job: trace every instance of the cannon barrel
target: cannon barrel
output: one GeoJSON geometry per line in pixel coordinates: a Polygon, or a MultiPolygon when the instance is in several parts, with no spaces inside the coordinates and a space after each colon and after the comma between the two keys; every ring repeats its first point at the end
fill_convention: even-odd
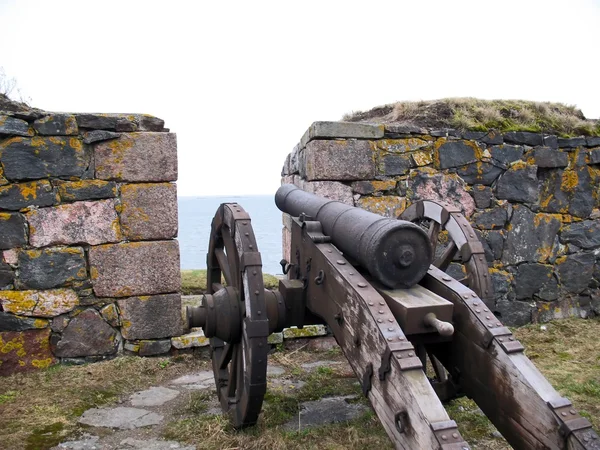
{"type": "Polygon", "coordinates": [[[408,221],[386,218],[370,212],[306,192],[291,184],[280,186],[275,196],[276,205],[283,212],[295,217],[304,214],[321,223],[324,233],[330,237],[333,244],[367,270],[376,279],[390,288],[408,288],[419,282],[425,275],[432,261],[432,248],[427,235],[422,228],[408,221]]]}

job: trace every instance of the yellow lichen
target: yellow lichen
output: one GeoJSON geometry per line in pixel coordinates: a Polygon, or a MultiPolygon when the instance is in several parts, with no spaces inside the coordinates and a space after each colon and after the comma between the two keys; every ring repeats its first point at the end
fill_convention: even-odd
{"type": "Polygon", "coordinates": [[[572,170],[565,170],[562,175],[561,190],[564,192],[573,192],[577,186],[579,182],[578,175],[576,171],[572,170]]]}
{"type": "Polygon", "coordinates": [[[48,358],[40,360],[35,359],[31,361],[31,364],[35,367],[39,369],[43,369],[48,367],[52,364],[53,360],[52,358],[48,358]]]}

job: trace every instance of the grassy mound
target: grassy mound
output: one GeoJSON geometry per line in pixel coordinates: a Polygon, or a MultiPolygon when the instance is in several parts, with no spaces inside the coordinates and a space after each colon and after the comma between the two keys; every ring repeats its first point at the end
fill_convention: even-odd
{"type": "Polygon", "coordinates": [[[439,100],[411,102],[399,102],[377,107],[365,112],[353,112],[344,116],[343,120],[354,122],[371,122],[393,124],[404,124],[432,128],[451,128],[467,131],[485,131],[493,129],[503,132],[514,131],[542,132],[567,137],[585,135],[600,135],[600,120],[587,120],[582,112],[575,107],[557,103],[527,101],[523,100],[484,100],[473,98],[449,98],[439,100]]]}
{"type": "MultiPolygon", "coordinates": [[[[207,276],[206,270],[181,270],[181,283],[182,293],[185,295],[197,295],[206,292],[207,276]]],[[[265,288],[270,289],[276,289],[279,284],[279,279],[273,275],[263,274],[263,280],[265,288]]]]}

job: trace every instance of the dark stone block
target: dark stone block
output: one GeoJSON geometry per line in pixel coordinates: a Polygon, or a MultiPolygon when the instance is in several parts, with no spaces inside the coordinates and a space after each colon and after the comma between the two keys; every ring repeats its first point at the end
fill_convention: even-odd
{"type": "Polygon", "coordinates": [[[151,131],[160,132],[164,131],[164,120],[159,118],[147,115],[141,115],[139,122],[139,127],[140,131],[151,131]]]}
{"type": "Polygon", "coordinates": [[[62,181],[57,181],[58,191],[62,201],[75,201],[113,198],[117,196],[117,187],[115,181],[91,180],[90,180],[72,182],[62,181]]]}
{"type": "Polygon", "coordinates": [[[515,205],[513,208],[513,213],[508,233],[503,252],[502,261],[507,264],[517,264],[524,261],[533,262],[546,262],[551,255],[556,235],[561,225],[559,217],[546,214],[535,214],[523,205],[515,205]]]}
{"type": "Polygon", "coordinates": [[[477,208],[488,208],[491,206],[492,196],[492,188],[487,186],[481,185],[474,185],[473,188],[472,194],[476,204],[477,208]]]}
{"type": "Polygon", "coordinates": [[[385,132],[386,136],[389,134],[427,134],[427,129],[415,125],[407,124],[385,124],[385,132]]]}
{"type": "Polygon", "coordinates": [[[33,128],[41,135],[47,135],[51,136],[62,135],[78,135],[78,130],[77,123],[74,115],[57,114],[53,114],[34,121],[33,128]]]}
{"type": "Polygon", "coordinates": [[[24,317],[18,316],[0,311],[0,331],[21,331],[39,329],[44,328],[48,325],[48,321],[44,319],[40,319],[29,317],[24,317]]]}
{"type": "Polygon", "coordinates": [[[117,331],[111,327],[104,321],[96,310],[90,308],[82,312],[70,320],[67,326],[62,333],[62,338],[56,344],[54,351],[55,355],[62,358],[72,358],[88,356],[96,356],[116,354],[119,342],[117,331]]]}
{"type": "Polygon", "coordinates": [[[501,260],[504,244],[505,239],[505,235],[503,230],[490,230],[485,232],[485,238],[488,245],[492,253],[494,260],[501,260]]]}
{"type": "Polygon", "coordinates": [[[411,159],[411,155],[386,155],[383,159],[384,168],[383,169],[383,174],[387,176],[398,175],[402,175],[408,173],[409,169],[415,166],[411,159]]]}
{"type": "Polygon", "coordinates": [[[517,300],[524,299],[531,299],[544,285],[549,283],[552,278],[553,269],[551,265],[533,264],[522,264],[518,266],[515,278],[515,292],[517,300]]]}
{"type": "Polygon", "coordinates": [[[586,289],[591,281],[594,268],[595,258],[593,254],[589,253],[570,254],[566,257],[560,258],[556,261],[556,267],[560,283],[562,288],[571,293],[580,293],[586,289]]]}
{"type": "Polygon", "coordinates": [[[444,169],[463,166],[477,161],[477,156],[476,151],[478,148],[476,144],[472,142],[456,141],[447,141],[440,145],[436,150],[437,155],[439,158],[440,169],[444,169]]]}
{"type": "Polygon", "coordinates": [[[585,221],[573,223],[564,227],[561,233],[560,238],[561,243],[573,243],[578,246],[585,249],[591,249],[600,247],[600,222],[591,220],[585,220],[585,221]]]}
{"type": "Polygon", "coordinates": [[[556,135],[545,135],[543,138],[543,144],[546,148],[547,147],[555,149],[558,149],[558,139],[556,135]]]}
{"type": "Polygon", "coordinates": [[[0,288],[8,286],[14,284],[14,272],[12,268],[7,264],[1,261],[0,262],[0,288]]]}
{"type": "Polygon", "coordinates": [[[119,138],[121,135],[121,133],[114,132],[102,130],[96,130],[92,131],[86,132],[83,135],[84,139],[83,140],[84,144],[90,144],[96,142],[102,141],[119,138]]]}
{"type": "Polygon", "coordinates": [[[126,118],[118,118],[116,124],[116,131],[121,132],[133,132],[137,131],[138,127],[138,126],[135,122],[130,120],[126,118]]]}
{"type": "Polygon", "coordinates": [[[79,127],[84,128],[96,129],[111,130],[116,130],[117,117],[98,114],[77,114],[76,119],[79,127]]]}
{"type": "Polygon", "coordinates": [[[496,193],[498,198],[513,201],[527,203],[535,203],[538,199],[538,191],[537,166],[533,165],[529,165],[522,163],[516,163],[511,166],[498,180],[496,193]]]}
{"type": "Polygon", "coordinates": [[[495,312],[502,321],[504,325],[511,326],[522,326],[531,322],[532,318],[532,313],[534,308],[530,303],[519,301],[500,300],[496,303],[495,312]]]}
{"type": "Polygon", "coordinates": [[[482,245],[486,259],[487,263],[492,263],[494,260],[494,256],[492,251],[488,244],[485,236],[483,232],[477,229],[473,229],[477,237],[482,245]]]}
{"type": "Polygon", "coordinates": [[[60,248],[50,249],[21,251],[19,254],[19,276],[18,283],[20,288],[25,289],[48,289],[65,286],[70,286],[74,281],[87,279],[87,273],[84,252],[82,248],[72,247],[68,248],[60,248]]]}
{"type": "Polygon", "coordinates": [[[503,144],[503,139],[502,135],[498,132],[494,130],[490,130],[486,132],[467,131],[459,133],[459,137],[468,140],[474,140],[482,142],[490,145],[499,144],[503,144]]]}
{"type": "Polygon", "coordinates": [[[593,190],[598,182],[596,174],[592,170],[590,167],[585,166],[583,167],[579,167],[574,171],[576,175],[576,180],[569,180],[576,183],[574,187],[567,183],[567,186],[562,186],[570,191],[570,202],[568,211],[571,215],[583,218],[590,216],[594,207],[594,201],[593,190]]]}
{"type": "Polygon", "coordinates": [[[435,130],[431,130],[429,134],[434,137],[448,137],[449,135],[453,136],[456,132],[456,130],[450,129],[439,129],[435,130]]]}
{"type": "Polygon", "coordinates": [[[512,291],[511,282],[511,276],[508,272],[496,270],[491,272],[493,290],[494,288],[494,298],[497,302],[502,299],[506,299],[510,296],[511,297],[515,297],[512,291]]]}
{"type": "Polygon", "coordinates": [[[177,336],[181,334],[183,329],[181,314],[181,296],[178,294],[167,294],[142,297],[132,297],[118,300],[118,305],[121,315],[121,320],[123,325],[121,331],[125,339],[153,339],[177,336]]]}
{"type": "Polygon", "coordinates": [[[453,278],[457,280],[459,280],[465,277],[466,273],[463,265],[461,264],[455,263],[451,263],[446,271],[447,274],[453,278]]]}
{"type": "Polygon", "coordinates": [[[506,208],[502,207],[498,207],[490,210],[479,212],[474,213],[471,219],[471,221],[477,228],[490,230],[493,229],[504,228],[505,225],[508,219],[508,214],[506,208]]]}
{"type": "Polygon", "coordinates": [[[525,132],[508,132],[504,134],[504,141],[509,143],[520,144],[524,145],[537,146],[544,145],[544,139],[543,135],[539,133],[525,132]]]}
{"type": "Polygon", "coordinates": [[[558,146],[561,148],[573,148],[581,146],[585,146],[587,145],[586,138],[582,137],[577,137],[573,138],[558,138],[558,146]]]}
{"type": "Polygon", "coordinates": [[[512,163],[516,161],[521,160],[523,157],[524,150],[522,146],[518,146],[505,144],[505,145],[494,146],[489,149],[490,154],[493,159],[501,164],[506,168],[512,163]]]}
{"type": "Polygon", "coordinates": [[[586,138],[586,144],[589,148],[590,147],[600,146],[600,136],[589,136],[587,137],[586,138]]]}
{"type": "Polygon", "coordinates": [[[10,180],[21,180],[38,179],[50,177],[81,177],[90,163],[90,153],[78,138],[54,137],[47,138],[36,137],[32,138],[12,138],[0,146],[0,154],[4,168],[4,176],[10,180]]]}
{"type": "Polygon", "coordinates": [[[540,288],[538,292],[535,296],[535,298],[545,301],[553,301],[559,298],[560,291],[559,293],[558,283],[555,277],[553,276],[540,288]]]}
{"type": "Polygon", "coordinates": [[[28,136],[30,135],[28,122],[17,118],[1,115],[0,116],[0,135],[24,136],[28,136]]]}
{"type": "Polygon", "coordinates": [[[150,356],[164,354],[169,352],[171,348],[171,342],[170,338],[165,340],[141,340],[139,343],[139,356],[150,356]]]}
{"type": "MultiPolygon", "coordinates": [[[[0,239],[0,250],[3,250],[23,246],[27,241],[25,219],[23,215],[16,213],[0,213],[0,235],[3,239],[0,239]]],[[[0,197],[0,205],[2,202],[2,197],[0,197]]]]}
{"type": "Polygon", "coordinates": [[[567,167],[568,163],[568,155],[564,153],[557,150],[545,147],[539,147],[534,150],[534,156],[535,164],[540,168],[552,168],[567,167]]]}
{"type": "Polygon", "coordinates": [[[477,162],[461,167],[457,170],[457,174],[468,184],[474,184],[491,185],[503,171],[503,169],[487,162],[477,162]]]}
{"type": "Polygon", "coordinates": [[[4,376],[16,373],[33,371],[48,367],[56,363],[56,360],[52,354],[48,344],[50,337],[50,329],[34,330],[0,332],[0,339],[3,343],[1,364],[0,365],[0,376],[4,376]]]}
{"type": "Polygon", "coordinates": [[[31,206],[52,206],[58,203],[58,197],[50,182],[45,180],[35,182],[12,184],[0,187],[0,208],[10,210],[19,210],[31,206]]]}

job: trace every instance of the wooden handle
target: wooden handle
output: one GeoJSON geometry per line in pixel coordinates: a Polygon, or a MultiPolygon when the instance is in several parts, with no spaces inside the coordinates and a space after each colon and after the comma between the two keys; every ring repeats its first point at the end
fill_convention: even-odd
{"type": "Polygon", "coordinates": [[[454,326],[450,323],[439,320],[433,312],[429,312],[424,319],[424,325],[435,328],[440,335],[445,336],[449,336],[453,335],[454,331],[454,326]]]}

